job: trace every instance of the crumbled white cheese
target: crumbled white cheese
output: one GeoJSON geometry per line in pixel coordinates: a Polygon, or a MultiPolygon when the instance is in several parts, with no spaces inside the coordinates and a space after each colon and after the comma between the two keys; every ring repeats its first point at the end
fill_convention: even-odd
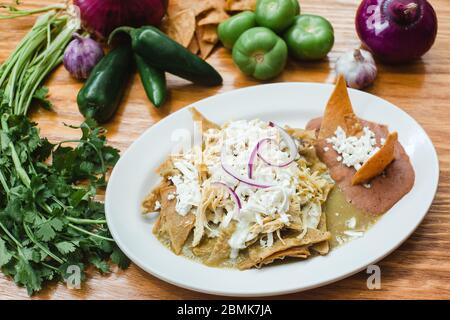
{"type": "Polygon", "coordinates": [[[156,211],[160,209],[161,207],[161,203],[157,200],[155,203],[154,210],[156,211]]]}
{"type": "Polygon", "coordinates": [[[370,183],[367,183],[363,184],[363,187],[367,189],[370,189],[371,188],[371,184],[370,183]]]}
{"type": "Polygon", "coordinates": [[[176,198],[176,194],[174,193],[169,193],[167,197],[168,200],[172,200],[176,198]]]}
{"type": "Polygon", "coordinates": [[[351,136],[347,137],[345,132],[340,126],[335,130],[335,135],[327,139],[326,142],[331,144],[333,149],[339,154],[337,161],[341,162],[348,167],[353,167],[357,170],[371,157],[380,150],[376,145],[375,133],[367,127],[363,127],[363,134],[361,137],[351,136]]]}
{"type": "Polygon", "coordinates": [[[347,230],[343,232],[344,234],[348,236],[352,239],[359,238],[363,236],[364,234],[364,232],[362,231],[355,231],[351,230],[347,230]]]}
{"type": "Polygon", "coordinates": [[[325,147],[322,149],[326,152],[328,152],[330,150],[329,147],[325,147]]]}
{"type": "MultiPolygon", "coordinates": [[[[201,200],[201,192],[200,187],[198,181],[198,173],[196,168],[190,163],[184,160],[174,161],[174,166],[183,174],[170,177],[170,179],[176,188],[176,197],[177,201],[176,206],[176,212],[184,216],[191,210],[192,206],[198,206],[201,200]]],[[[173,199],[174,195],[169,193],[168,198],[169,200],[173,199]]]]}
{"type": "Polygon", "coordinates": [[[352,229],[354,229],[356,226],[356,219],[357,218],[353,217],[349,219],[345,222],[346,227],[352,229]]]}

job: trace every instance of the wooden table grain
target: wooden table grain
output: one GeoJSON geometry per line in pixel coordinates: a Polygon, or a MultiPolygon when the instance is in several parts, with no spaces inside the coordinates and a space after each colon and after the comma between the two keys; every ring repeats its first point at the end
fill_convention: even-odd
{"type": "MultiPolygon", "coordinates": [[[[446,0],[431,0],[440,21],[436,44],[421,60],[405,66],[388,66],[379,64],[379,75],[375,83],[368,91],[397,105],[417,120],[430,136],[437,150],[440,162],[440,180],[437,195],[425,219],[411,237],[396,250],[377,264],[381,267],[382,282],[380,290],[368,290],[366,284],[367,274],[362,272],[341,281],[316,289],[280,297],[288,299],[436,299],[450,298],[450,71],[450,2],[446,0]]],[[[191,103],[215,94],[258,84],[258,82],[243,75],[234,67],[229,51],[219,47],[208,60],[224,77],[224,86],[213,88],[199,87],[174,77],[169,77],[170,97],[163,109],[157,111],[148,101],[137,76],[126,93],[126,98],[113,122],[107,125],[109,143],[123,151],[149,127],[169,114],[191,103]]],[[[103,276],[91,271],[88,280],[80,290],[69,290],[62,284],[52,284],[32,299],[208,299],[217,297],[182,289],[164,282],[131,265],[130,269],[103,276]]],[[[359,0],[301,0],[302,12],[322,15],[330,20],[335,28],[336,44],[326,60],[316,63],[299,63],[290,61],[284,73],[272,82],[290,81],[332,83],[335,77],[334,64],[339,55],[360,45],[354,27],[354,17],[359,0]]],[[[42,134],[54,142],[77,137],[78,132],[66,127],[62,123],[79,124],[82,120],[76,105],[76,94],[82,84],[72,79],[61,66],[47,81],[55,108],[53,112],[42,110],[34,111],[31,117],[38,122],[42,134]]],[[[34,18],[28,17],[10,21],[0,21],[0,62],[4,61],[34,22],[34,18]]],[[[27,292],[0,273],[0,299],[28,299],[27,292]]],[[[35,7],[58,2],[49,0],[23,0],[26,6],[35,7]]]]}

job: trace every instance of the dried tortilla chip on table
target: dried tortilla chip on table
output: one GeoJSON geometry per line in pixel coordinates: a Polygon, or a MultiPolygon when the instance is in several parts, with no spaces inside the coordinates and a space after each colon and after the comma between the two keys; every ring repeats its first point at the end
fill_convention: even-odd
{"type": "Polygon", "coordinates": [[[198,21],[198,26],[213,24],[217,25],[226,20],[230,17],[229,16],[225,11],[223,7],[224,6],[216,6],[215,8],[210,10],[205,13],[203,17],[201,17],[198,21]]]}
{"type": "Polygon", "coordinates": [[[196,35],[200,50],[200,54],[203,59],[205,59],[210,55],[214,48],[218,40],[218,37],[216,31],[217,26],[215,25],[203,25],[205,26],[200,26],[197,28],[196,35]]]}
{"type": "Polygon", "coordinates": [[[200,49],[199,46],[198,41],[196,36],[194,34],[194,36],[191,41],[191,42],[187,48],[188,48],[191,53],[196,54],[198,53],[200,49]]]}
{"type": "Polygon", "coordinates": [[[254,11],[256,7],[256,0],[226,0],[225,9],[228,11],[244,11],[249,10],[254,11]]]}
{"type": "Polygon", "coordinates": [[[185,47],[188,47],[194,37],[195,30],[196,26],[196,21],[194,11],[190,9],[186,9],[168,16],[163,22],[161,29],[171,38],[185,47]]]}
{"type": "Polygon", "coordinates": [[[194,11],[194,15],[197,16],[202,13],[213,8],[215,4],[214,1],[210,0],[170,0],[169,2],[168,9],[167,11],[168,15],[175,14],[181,11],[188,9],[190,9],[194,11]]]}
{"type": "Polygon", "coordinates": [[[366,161],[363,165],[354,175],[352,179],[352,185],[357,185],[367,181],[377,176],[382,173],[385,169],[394,159],[395,147],[398,141],[398,136],[397,131],[389,134],[384,145],[370,158],[366,161]]]}
{"type": "Polygon", "coordinates": [[[353,110],[347,89],[346,83],[344,78],[341,74],[337,81],[336,85],[332,94],[328,101],[322,121],[319,133],[319,139],[323,139],[333,135],[339,126],[349,135],[355,135],[359,133],[362,128],[360,123],[353,110]]]}

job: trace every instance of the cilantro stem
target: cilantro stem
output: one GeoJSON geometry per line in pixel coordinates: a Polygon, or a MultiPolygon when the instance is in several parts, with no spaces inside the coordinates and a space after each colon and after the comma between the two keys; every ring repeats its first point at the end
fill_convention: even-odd
{"type": "Polygon", "coordinates": [[[99,220],[85,219],[81,219],[70,217],[66,217],[67,219],[68,220],[74,223],[79,224],[105,224],[108,222],[105,220],[99,220]]]}
{"type": "Polygon", "coordinates": [[[82,228],[76,226],[71,223],[69,223],[68,226],[78,231],[92,236],[100,239],[112,242],[114,242],[115,241],[111,238],[106,237],[98,235],[94,233],[88,231],[82,228]]]}
{"type": "Polygon", "coordinates": [[[40,262],[42,263],[42,265],[46,266],[46,267],[58,272],[59,272],[59,269],[44,262],[40,262]]]}
{"type": "Polygon", "coordinates": [[[3,173],[1,169],[0,170],[0,181],[3,187],[6,192],[7,193],[11,192],[10,191],[3,173]]]}
{"type": "Polygon", "coordinates": [[[37,246],[49,256],[61,264],[62,264],[67,260],[64,260],[60,258],[48,250],[48,249],[35,239],[30,228],[24,222],[23,225],[25,231],[29,239],[37,246]]]}
{"type": "Polygon", "coordinates": [[[8,236],[18,247],[22,247],[21,243],[14,237],[4,225],[0,222],[0,226],[2,229],[8,236]]]}

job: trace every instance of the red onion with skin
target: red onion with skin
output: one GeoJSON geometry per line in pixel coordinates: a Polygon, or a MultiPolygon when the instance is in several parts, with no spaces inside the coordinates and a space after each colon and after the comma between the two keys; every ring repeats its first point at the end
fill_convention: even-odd
{"type": "Polygon", "coordinates": [[[105,38],[115,29],[122,26],[139,27],[146,25],[159,25],[166,12],[168,2],[165,0],[74,0],[73,4],[79,7],[81,19],[84,27],[90,32],[101,38],[105,38]]]}
{"type": "Polygon", "coordinates": [[[369,49],[381,60],[390,63],[395,63],[408,62],[419,58],[429,50],[434,43],[437,32],[437,18],[434,10],[428,1],[424,0],[363,0],[358,9],[355,22],[358,35],[365,46],[369,49]]]}

